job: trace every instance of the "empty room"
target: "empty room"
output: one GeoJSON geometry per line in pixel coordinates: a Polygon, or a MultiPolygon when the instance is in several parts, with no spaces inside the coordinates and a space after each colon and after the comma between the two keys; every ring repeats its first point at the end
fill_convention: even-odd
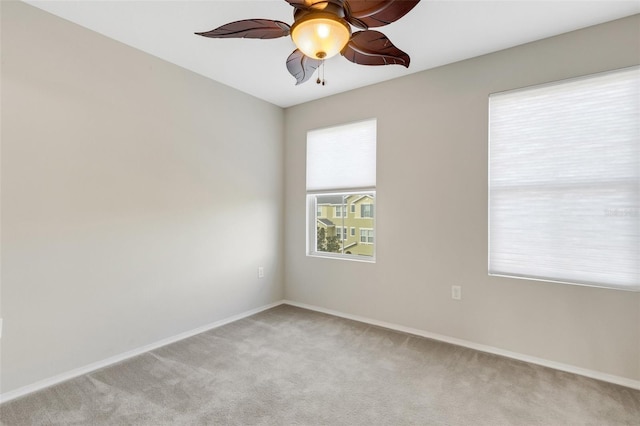
{"type": "Polygon", "coordinates": [[[640,0],[330,0],[182,1],[1,0],[0,11],[0,425],[640,425],[640,0]]]}

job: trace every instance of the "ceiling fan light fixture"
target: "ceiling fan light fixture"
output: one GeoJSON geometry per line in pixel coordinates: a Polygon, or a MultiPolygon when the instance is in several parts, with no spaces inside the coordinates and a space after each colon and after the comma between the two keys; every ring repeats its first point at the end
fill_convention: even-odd
{"type": "Polygon", "coordinates": [[[285,22],[271,19],[247,19],[228,23],[209,31],[194,33],[200,36],[211,38],[237,38],[270,39],[290,36],[297,47],[286,59],[286,68],[296,80],[296,85],[306,82],[311,78],[316,70],[324,64],[324,59],[331,58],[339,53],[347,60],[355,64],[374,66],[399,65],[409,68],[410,56],[396,47],[383,33],[369,29],[387,25],[400,19],[418,4],[421,0],[284,0],[294,8],[292,26],[285,22]],[[352,27],[359,29],[352,34],[352,27]]]}
{"type": "Polygon", "coordinates": [[[333,14],[316,12],[297,20],[291,28],[291,37],[297,48],[310,58],[319,59],[327,59],[339,53],[348,42],[351,36],[351,27],[346,21],[333,14]]]}

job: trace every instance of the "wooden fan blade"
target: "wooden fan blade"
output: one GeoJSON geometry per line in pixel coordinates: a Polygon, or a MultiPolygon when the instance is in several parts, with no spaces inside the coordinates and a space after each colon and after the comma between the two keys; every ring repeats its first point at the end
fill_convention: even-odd
{"type": "Polygon", "coordinates": [[[360,31],[353,34],[350,40],[341,53],[346,59],[354,63],[362,65],[386,65],[397,64],[408,68],[410,61],[409,55],[394,46],[390,40],[385,35],[380,32],[372,30],[360,31]]]}
{"type": "Polygon", "coordinates": [[[387,25],[398,20],[405,15],[417,5],[421,0],[345,0],[346,5],[347,21],[357,27],[365,29],[387,25]]]}
{"type": "Polygon", "coordinates": [[[308,0],[284,0],[288,3],[293,7],[297,9],[308,10],[312,2],[308,0]]]}
{"type": "Polygon", "coordinates": [[[290,26],[284,22],[266,19],[248,19],[229,23],[207,32],[197,32],[194,34],[212,38],[245,38],[268,39],[283,37],[290,35],[290,26]]]}
{"type": "Polygon", "coordinates": [[[289,72],[297,81],[296,85],[306,82],[310,78],[321,63],[321,60],[311,58],[304,55],[300,50],[296,49],[292,53],[287,59],[286,65],[289,72]]]}
{"type": "Polygon", "coordinates": [[[346,0],[284,0],[288,3],[295,8],[300,10],[307,11],[312,9],[317,10],[324,10],[330,4],[336,5],[342,8],[346,0]]]}

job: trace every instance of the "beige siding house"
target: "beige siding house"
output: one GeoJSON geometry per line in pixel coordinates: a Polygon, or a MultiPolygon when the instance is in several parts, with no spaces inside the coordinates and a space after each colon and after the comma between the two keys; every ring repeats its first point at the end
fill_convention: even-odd
{"type": "MultiPolygon", "coordinates": [[[[325,229],[325,240],[334,237],[338,237],[339,248],[336,252],[348,254],[367,256],[373,256],[375,239],[374,232],[374,196],[369,194],[344,195],[318,196],[316,216],[317,229],[325,229]]],[[[326,245],[326,241],[322,242],[326,245]]]]}

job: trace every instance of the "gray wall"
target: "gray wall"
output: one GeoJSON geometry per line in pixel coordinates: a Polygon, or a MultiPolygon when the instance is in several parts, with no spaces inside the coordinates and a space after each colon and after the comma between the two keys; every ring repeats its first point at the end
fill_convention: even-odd
{"type": "Polygon", "coordinates": [[[487,97],[491,93],[640,63],[640,16],[631,17],[454,64],[286,109],[286,161],[285,296],[292,300],[466,340],[532,356],[638,380],[640,376],[640,294],[620,291],[487,276],[487,97]],[[305,257],[305,138],[307,130],[373,117],[378,118],[377,264],[370,264],[305,257]],[[463,286],[463,301],[452,301],[449,288],[455,284],[463,286]]]}
{"type": "Polygon", "coordinates": [[[2,338],[1,389],[2,393],[282,299],[283,157],[283,110],[21,3],[2,1],[2,151],[1,166],[2,198],[2,286],[0,314],[5,320],[2,338]],[[265,266],[266,278],[257,279],[257,266],[265,266]]]}

